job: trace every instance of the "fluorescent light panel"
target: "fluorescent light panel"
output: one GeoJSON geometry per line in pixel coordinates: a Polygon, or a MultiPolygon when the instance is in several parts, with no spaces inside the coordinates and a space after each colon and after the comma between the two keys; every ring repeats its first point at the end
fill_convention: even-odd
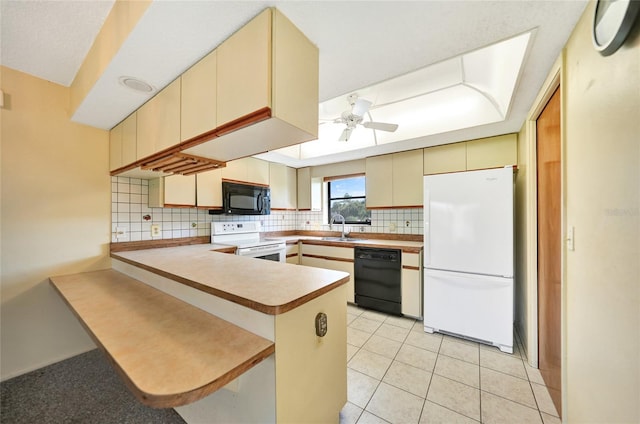
{"type": "Polygon", "coordinates": [[[517,36],[386,81],[357,90],[358,97],[374,102],[364,120],[400,124],[396,132],[377,131],[359,126],[352,132],[348,142],[338,140],[346,124],[334,124],[334,120],[340,117],[342,112],[351,108],[346,95],[328,100],[319,104],[319,139],[298,145],[272,151],[277,154],[299,159],[307,159],[430,135],[498,122],[506,120],[531,36],[531,31],[517,36]]]}

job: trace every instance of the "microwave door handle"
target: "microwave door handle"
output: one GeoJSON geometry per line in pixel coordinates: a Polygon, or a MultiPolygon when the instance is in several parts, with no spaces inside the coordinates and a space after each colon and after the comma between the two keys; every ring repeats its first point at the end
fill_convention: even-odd
{"type": "Polygon", "coordinates": [[[263,209],[263,201],[261,200],[262,196],[263,196],[261,192],[258,196],[257,200],[257,204],[258,212],[261,213],[263,209]]]}

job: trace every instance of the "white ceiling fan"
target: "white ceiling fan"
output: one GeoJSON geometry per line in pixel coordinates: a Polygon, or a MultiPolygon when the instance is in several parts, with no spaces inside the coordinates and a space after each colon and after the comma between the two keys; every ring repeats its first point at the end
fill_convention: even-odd
{"type": "Polygon", "coordinates": [[[368,121],[363,123],[363,119],[366,113],[371,119],[369,112],[372,102],[365,99],[359,98],[357,94],[351,94],[346,98],[351,106],[351,110],[344,111],[339,118],[335,119],[333,123],[341,123],[346,124],[346,126],[338,140],[341,141],[348,141],[353,131],[357,125],[362,125],[363,127],[375,130],[380,130],[390,132],[397,131],[398,125],[396,124],[368,121]]]}

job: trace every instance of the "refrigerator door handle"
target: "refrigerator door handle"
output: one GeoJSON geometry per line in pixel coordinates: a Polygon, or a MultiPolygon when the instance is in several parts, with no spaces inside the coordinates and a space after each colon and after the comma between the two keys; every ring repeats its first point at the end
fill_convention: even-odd
{"type": "Polygon", "coordinates": [[[426,189],[424,191],[424,230],[423,228],[424,236],[424,252],[423,254],[424,266],[430,265],[430,257],[431,253],[430,244],[430,191],[426,189]]]}

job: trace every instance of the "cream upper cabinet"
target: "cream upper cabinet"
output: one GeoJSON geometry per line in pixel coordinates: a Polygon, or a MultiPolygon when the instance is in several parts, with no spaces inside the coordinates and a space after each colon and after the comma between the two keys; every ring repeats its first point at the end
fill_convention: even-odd
{"type": "Polygon", "coordinates": [[[213,51],[202,59],[183,74],[181,80],[181,141],[188,140],[216,128],[217,124],[217,51],[213,51]]]}
{"type": "Polygon", "coordinates": [[[366,158],[366,208],[391,207],[393,203],[392,161],[392,155],[373,156],[366,158]]]}
{"type": "Polygon", "coordinates": [[[149,181],[149,207],[192,207],[196,205],[196,175],[185,176],[181,175],[172,175],[170,176],[153,179],[149,181]]]}
{"type": "Polygon", "coordinates": [[[409,151],[396,153],[392,155],[392,181],[393,207],[423,207],[423,154],[421,150],[413,150],[409,151]]]}
{"type": "Polygon", "coordinates": [[[366,208],[413,207],[422,206],[422,183],[423,155],[421,150],[403,152],[366,158],[366,208]]]}
{"type": "Polygon", "coordinates": [[[271,106],[271,83],[270,79],[271,55],[271,37],[272,9],[268,8],[221,44],[217,49],[217,124],[222,125],[260,109],[271,106]]]}
{"type": "Polygon", "coordinates": [[[505,135],[434,147],[424,148],[424,167],[423,171],[425,175],[500,167],[517,164],[517,133],[505,135]]]}
{"type": "Polygon", "coordinates": [[[306,167],[297,169],[297,207],[299,211],[306,211],[311,210],[311,167],[306,167]]]}
{"type": "Polygon", "coordinates": [[[222,169],[222,179],[229,180],[240,182],[256,184],[267,186],[269,185],[269,162],[254,158],[250,157],[227,162],[226,167],[222,169]]]}
{"type": "Polygon", "coordinates": [[[180,143],[180,103],[181,79],[178,78],[161,91],[140,108],[137,110],[137,158],[142,159],[167,148],[175,146],[180,143]]]}
{"type": "Polygon", "coordinates": [[[122,164],[123,166],[131,164],[137,160],[137,112],[134,112],[122,122],[122,164]]]}
{"type": "Polygon", "coordinates": [[[228,162],[235,159],[249,156],[315,139],[318,135],[318,97],[319,57],[317,47],[284,16],[277,9],[269,8],[262,12],[226,40],[216,49],[217,61],[217,105],[216,140],[208,142],[194,142],[183,146],[186,153],[228,162]]]}
{"type": "Polygon", "coordinates": [[[222,208],[222,169],[217,169],[196,174],[196,205],[203,208],[220,209],[222,208]]]}
{"type": "Polygon", "coordinates": [[[424,158],[424,164],[423,171],[424,175],[463,171],[466,171],[466,151],[467,143],[463,142],[426,148],[423,150],[424,158]]]}
{"type": "Polygon", "coordinates": [[[296,182],[296,170],[285,165],[276,163],[269,163],[270,174],[269,183],[271,191],[271,210],[295,210],[296,208],[297,187],[296,182]]]}
{"type": "Polygon", "coordinates": [[[241,159],[246,162],[247,170],[247,177],[246,181],[257,184],[268,186],[270,182],[269,177],[269,163],[270,162],[250,157],[241,159]]]}
{"type": "Polygon", "coordinates": [[[470,141],[468,141],[466,150],[467,156],[467,170],[494,168],[517,164],[517,134],[508,134],[505,135],[470,141]]]}
{"type": "Polygon", "coordinates": [[[137,113],[135,112],[128,117],[110,131],[110,168],[112,171],[137,161],[136,152],[137,135],[136,132],[136,119],[137,113]]]}
{"type": "Polygon", "coordinates": [[[123,166],[122,155],[122,142],[123,122],[122,122],[111,129],[109,135],[110,159],[110,168],[112,171],[117,169],[123,166]]]}
{"type": "Polygon", "coordinates": [[[297,207],[299,211],[318,211],[322,210],[322,190],[323,182],[321,177],[311,177],[311,167],[306,167],[297,169],[297,207]]]}
{"type": "Polygon", "coordinates": [[[266,9],[220,45],[217,50],[218,58],[217,92],[218,98],[218,125],[222,125],[269,106],[273,115],[317,137],[318,125],[318,79],[319,67],[318,50],[278,9],[266,9]]]}

